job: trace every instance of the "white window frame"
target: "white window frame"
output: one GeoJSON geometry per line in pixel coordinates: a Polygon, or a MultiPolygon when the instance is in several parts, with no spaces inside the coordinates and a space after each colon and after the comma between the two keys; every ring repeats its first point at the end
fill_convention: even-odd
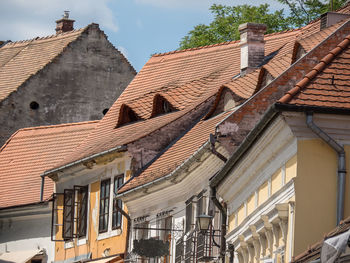
{"type": "MultiPolygon", "coordinates": [[[[112,230],[112,226],[113,208],[114,188],[114,181],[115,177],[117,177],[121,175],[120,173],[109,178],[110,182],[110,191],[109,206],[108,223],[108,227],[107,231],[102,233],[98,233],[98,235],[97,240],[101,240],[115,236],[121,235],[123,232],[123,228],[124,216],[122,215],[121,223],[121,227],[114,230],[112,230]]],[[[106,180],[108,178],[104,178],[100,180],[100,185],[102,180],[106,180]]],[[[124,211],[124,203],[123,201],[122,208],[124,211]]],[[[124,181],[125,179],[125,173],[122,173],[124,177],[124,181]]]]}

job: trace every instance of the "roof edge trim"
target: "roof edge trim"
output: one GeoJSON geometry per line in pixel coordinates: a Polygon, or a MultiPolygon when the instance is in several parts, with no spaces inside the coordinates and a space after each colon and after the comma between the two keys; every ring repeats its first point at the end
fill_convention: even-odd
{"type": "Polygon", "coordinates": [[[95,154],[92,155],[78,160],[59,167],[49,170],[46,171],[40,175],[42,177],[49,176],[52,174],[56,172],[61,171],[79,164],[83,162],[88,161],[97,157],[113,152],[120,152],[128,150],[126,145],[121,145],[105,151],[95,154]]]}
{"type": "Polygon", "coordinates": [[[248,134],[243,141],[234,152],[219,172],[215,176],[211,178],[210,183],[209,183],[211,187],[217,187],[225,178],[234,165],[235,165],[246,152],[251,147],[258,137],[265,129],[269,123],[274,120],[277,115],[278,111],[273,103],[261,119],[256,125],[248,134]]]}
{"type": "Polygon", "coordinates": [[[291,101],[293,97],[306,87],[311,81],[313,79],[326,68],[326,66],[332,62],[337,55],[338,55],[349,46],[350,42],[350,35],[349,35],[342,41],[332,50],[325,56],[321,59],[319,63],[311,69],[311,71],[305,75],[303,79],[302,79],[290,90],[281,98],[280,97],[279,102],[283,103],[287,103],[291,101]]]}

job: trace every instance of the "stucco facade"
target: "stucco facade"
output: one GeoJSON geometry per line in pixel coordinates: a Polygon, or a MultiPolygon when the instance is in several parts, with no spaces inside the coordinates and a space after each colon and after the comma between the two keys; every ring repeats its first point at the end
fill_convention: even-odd
{"type": "MultiPolygon", "coordinates": [[[[80,35],[61,50],[54,50],[57,54],[52,60],[48,61],[40,70],[29,76],[22,84],[0,101],[0,146],[16,131],[21,128],[101,119],[106,112],[137,73],[127,60],[108,40],[104,32],[100,30],[97,24],[92,24],[81,30],[80,35]]],[[[58,38],[74,33],[67,32],[60,36],[53,36],[47,40],[37,40],[39,48],[44,50],[54,44],[58,38]]],[[[10,72],[6,73],[6,65],[10,63],[0,56],[0,64],[5,63],[3,67],[4,80],[12,78],[10,72]]],[[[1,48],[0,51],[5,53],[10,45],[16,45],[16,43],[10,43],[1,48]]],[[[18,65],[22,67],[31,67],[31,64],[18,65]]],[[[31,60],[36,61],[36,53],[31,60]]],[[[30,44],[25,48],[30,50],[30,44]]],[[[11,59],[16,61],[16,55],[11,59]]],[[[31,45],[35,45],[35,39],[31,45]]]]}

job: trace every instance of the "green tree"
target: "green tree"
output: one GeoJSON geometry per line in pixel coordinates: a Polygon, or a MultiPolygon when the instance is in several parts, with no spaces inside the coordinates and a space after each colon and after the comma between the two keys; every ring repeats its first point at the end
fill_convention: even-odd
{"type": "Polygon", "coordinates": [[[296,27],[299,27],[304,25],[319,17],[322,14],[328,11],[336,10],[345,4],[348,0],[332,0],[328,1],[314,0],[276,0],[279,2],[289,7],[290,11],[290,16],[287,18],[290,20],[290,24],[296,27]]]}
{"type": "Polygon", "coordinates": [[[333,4],[333,11],[342,6],[348,0],[329,0],[332,2],[319,0],[276,0],[290,8],[289,15],[284,15],[284,9],[278,10],[274,12],[270,12],[268,4],[262,4],[258,6],[244,5],[232,6],[218,5],[214,4],[209,8],[214,17],[213,21],[209,25],[201,24],[194,27],[180,42],[179,49],[184,49],[213,44],[227,41],[238,40],[239,36],[238,26],[246,22],[263,23],[267,25],[267,33],[276,32],[302,26],[308,23],[312,20],[320,16],[321,14],[331,10],[333,4]]]}
{"type": "Polygon", "coordinates": [[[210,7],[210,10],[214,16],[214,20],[208,25],[200,24],[194,27],[180,42],[180,49],[184,49],[189,48],[235,40],[239,39],[238,25],[248,22],[261,23],[266,24],[268,29],[267,33],[285,30],[290,28],[290,21],[286,19],[283,13],[283,9],[272,13],[269,10],[269,4],[262,4],[258,6],[244,5],[233,6],[217,5],[215,4],[210,7]]]}

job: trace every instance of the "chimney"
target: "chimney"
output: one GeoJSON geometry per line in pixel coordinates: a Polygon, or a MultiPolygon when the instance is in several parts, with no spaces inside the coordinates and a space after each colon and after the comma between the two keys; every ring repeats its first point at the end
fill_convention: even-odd
{"type": "Polygon", "coordinates": [[[263,61],[264,57],[264,33],[266,32],[267,26],[264,24],[250,23],[246,23],[240,25],[238,29],[240,33],[241,62],[241,75],[244,75],[250,72],[259,67],[263,61]]]}
{"type": "Polygon", "coordinates": [[[342,20],[344,20],[350,18],[350,15],[348,14],[333,12],[328,12],[321,15],[320,31],[321,30],[337,23],[342,20]]]}
{"type": "Polygon", "coordinates": [[[73,25],[75,21],[76,20],[73,20],[69,19],[69,11],[64,11],[64,15],[63,15],[62,19],[56,21],[56,34],[64,33],[65,32],[71,31],[75,28],[73,28],[73,25]]]}

